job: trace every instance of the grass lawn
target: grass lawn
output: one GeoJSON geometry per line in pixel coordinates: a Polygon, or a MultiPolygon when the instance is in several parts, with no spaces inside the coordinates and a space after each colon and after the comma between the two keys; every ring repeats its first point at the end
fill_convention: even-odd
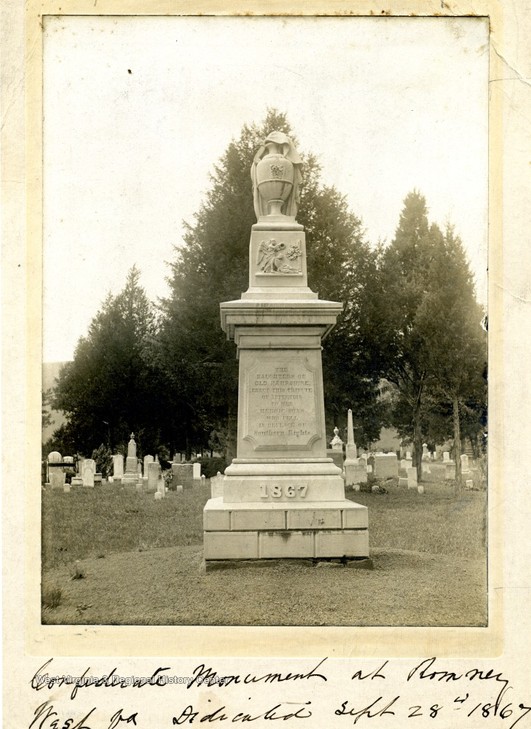
{"type": "Polygon", "coordinates": [[[449,484],[426,484],[424,495],[391,485],[386,494],[357,493],[349,497],[369,507],[370,545],[375,567],[373,571],[315,565],[308,561],[277,562],[204,573],[202,569],[202,509],[209,496],[208,482],[178,495],[171,491],[164,501],[112,485],[63,493],[50,491],[43,492],[42,545],[43,623],[66,624],[387,625],[485,625],[487,617],[485,524],[486,492],[465,490],[457,500],[449,484]],[[77,569],[79,579],[72,579],[77,569]]]}

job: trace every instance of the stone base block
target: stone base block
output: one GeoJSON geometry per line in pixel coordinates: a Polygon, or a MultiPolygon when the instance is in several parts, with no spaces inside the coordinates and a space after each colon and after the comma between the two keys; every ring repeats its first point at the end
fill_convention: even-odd
{"type": "Polygon", "coordinates": [[[344,498],[341,502],[315,502],[310,504],[278,502],[270,503],[256,503],[228,504],[224,502],[222,496],[214,499],[209,499],[204,507],[203,520],[205,531],[221,531],[313,529],[368,529],[368,508],[344,498]]]}
{"type": "Polygon", "coordinates": [[[235,477],[225,476],[222,487],[223,497],[226,503],[266,502],[273,503],[280,499],[288,504],[303,499],[307,501],[339,501],[344,499],[344,483],[341,476],[300,476],[280,475],[275,477],[253,476],[235,477]]]}
{"type": "Polygon", "coordinates": [[[331,557],[340,555],[345,557],[364,556],[368,556],[369,552],[369,542],[368,529],[363,530],[335,531],[319,531],[315,533],[315,557],[331,557]]]}
{"type": "Polygon", "coordinates": [[[366,507],[344,499],[340,502],[320,502],[308,504],[279,502],[273,503],[252,503],[228,504],[221,497],[207,501],[204,511],[204,560],[303,558],[320,558],[367,557],[369,553],[368,536],[368,511],[366,507]]]}

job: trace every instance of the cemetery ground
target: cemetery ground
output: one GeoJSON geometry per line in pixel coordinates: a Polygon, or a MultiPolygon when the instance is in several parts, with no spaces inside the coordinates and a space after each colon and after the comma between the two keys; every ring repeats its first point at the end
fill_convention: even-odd
{"type": "Polygon", "coordinates": [[[152,494],[143,494],[105,482],[100,487],[72,489],[71,494],[49,489],[42,494],[42,623],[49,624],[209,625],[482,626],[487,624],[486,491],[464,491],[456,499],[451,482],[426,484],[424,495],[396,485],[396,479],[384,482],[386,493],[348,493],[348,497],[368,507],[373,570],[299,560],[253,563],[205,572],[202,568],[202,509],[210,495],[209,480],[181,493],[169,491],[165,499],[155,501],[152,494]]]}

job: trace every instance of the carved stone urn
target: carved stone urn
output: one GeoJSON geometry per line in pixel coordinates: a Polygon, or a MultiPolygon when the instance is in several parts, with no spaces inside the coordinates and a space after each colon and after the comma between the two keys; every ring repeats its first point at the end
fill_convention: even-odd
{"type": "Polygon", "coordinates": [[[266,141],[265,145],[267,153],[256,166],[256,182],[259,194],[265,204],[264,206],[268,215],[282,215],[282,207],[289,196],[293,187],[294,175],[294,168],[292,163],[281,151],[283,145],[272,141],[266,141]]]}

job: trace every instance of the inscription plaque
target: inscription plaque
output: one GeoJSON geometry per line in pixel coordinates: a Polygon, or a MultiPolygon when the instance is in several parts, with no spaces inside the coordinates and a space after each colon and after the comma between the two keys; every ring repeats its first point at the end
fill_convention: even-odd
{"type": "Polygon", "coordinates": [[[244,439],[251,442],[255,450],[310,450],[313,442],[319,438],[316,413],[315,392],[315,374],[306,359],[302,358],[282,359],[255,361],[249,368],[246,374],[246,384],[248,395],[244,423],[244,439]]]}

